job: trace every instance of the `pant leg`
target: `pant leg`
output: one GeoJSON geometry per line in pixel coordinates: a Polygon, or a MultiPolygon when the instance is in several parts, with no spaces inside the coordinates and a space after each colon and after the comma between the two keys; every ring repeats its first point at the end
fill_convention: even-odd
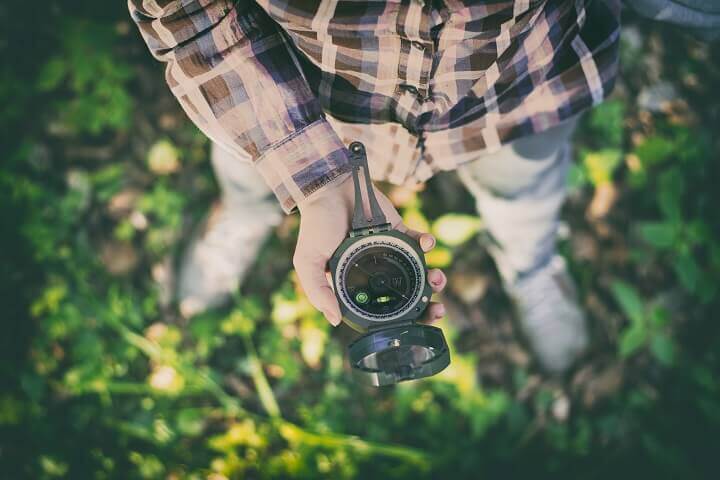
{"type": "Polygon", "coordinates": [[[281,221],[282,209],[274,196],[248,158],[243,159],[214,143],[211,147],[211,162],[220,187],[222,200],[220,208],[212,208],[201,227],[196,232],[182,259],[177,288],[177,297],[182,315],[187,318],[207,309],[224,303],[237,289],[239,283],[256,260],[256,256],[273,227],[281,221]]]}
{"type": "Polygon", "coordinates": [[[223,148],[218,144],[212,141],[211,148],[211,161],[220,189],[223,200],[231,202],[261,202],[272,200],[271,196],[272,192],[265,183],[262,177],[252,164],[250,157],[240,158],[223,148]]]}
{"type": "Polygon", "coordinates": [[[624,3],[641,15],[651,19],[677,25],[692,33],[699,35],[703,40],[710,41],[717,40],[720,36],[720,2],[716,0],[631,0],[624,3]]]}
{"type": "Polygon", "coordinates": [[[475,160],[461,165],[458,169],[459,177],[475,198],[477,210],[481,216],[492,240],[489,250],[493,256],[503,278],[512,282],[517,276],[542,266],[554,256],[559,213],[566,194],[566,177],[571,158],[570,138],[576,126],[577,117],[544,132],[512,142],[493,154],[482,154],[475,160]]]}

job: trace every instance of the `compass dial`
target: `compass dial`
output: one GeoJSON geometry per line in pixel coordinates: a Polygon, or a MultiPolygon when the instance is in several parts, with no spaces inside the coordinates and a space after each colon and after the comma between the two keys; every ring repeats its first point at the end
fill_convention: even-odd
{"type": "Polygon", "coordinates": [[[391,237],[386,237],[364,242],[348,250],[341,261],[336,283],[339,287],[343,302],[358,314],[374,320],[391,320],[408,311],[417,304],[424,280],[424,270],[411,248],[403,242],[391,237]]]}

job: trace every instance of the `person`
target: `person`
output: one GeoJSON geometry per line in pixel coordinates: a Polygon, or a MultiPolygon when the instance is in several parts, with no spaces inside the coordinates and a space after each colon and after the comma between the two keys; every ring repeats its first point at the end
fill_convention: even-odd
{"type": "MultiPolygon", "coordinates": [[[[581,113],[604,100],[612,90],[618,67],[620,0],[473,1],[453,0],[354,1],[326,0],[317,2],[205,0],[128,0],[130,12],[154,57],[166,63],[166,82],[192,121],[212,140],[212,160],[223,193],[221,205],[213,211],[184,260],[178,290],[181,312],[187,317],[223,302],[249,269],[264,239],[285,213],[300,211],[300,229],[293,262],[309,301],[335,326],[340,322],[340,310],[325,274],[326,262],[347,233],[353,208],[347,145],[357,139],[365,144],[373,178],[398,184],[422,183],[438,172],[455,170],[472,195],[492,241],[488,245],[505,287],[516,305],[520,322],[541,367],[556,374],[566,371],[588,346],[588,327],[564,262],[555,248],[559,212],[565,196],[565,178],[571,159],[570,139],[581,113]]],[[[396,228],[408,231],[390,201],[379,193],[380,206],[396,228]]],[[[431,270],[428,277],[435,292],[443,290],[447,280],[441,270],[431,270]]],[[[436,242],[428,233],[409,231],[428,252],[436,242]]],[[[426,312],[430,320],[444,316],[444,305],[435,303],[426,312]]]]}

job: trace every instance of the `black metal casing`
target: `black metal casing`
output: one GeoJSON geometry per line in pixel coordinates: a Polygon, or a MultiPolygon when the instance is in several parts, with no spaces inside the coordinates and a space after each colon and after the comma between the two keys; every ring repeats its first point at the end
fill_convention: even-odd
{"type": "Polygon", "coordinates": [[[449,350],[442,331],[436,327],[415,323],[427,309],[432,290],[427,278],[427,268],[423,252],[417,240],[405,234],[391,228],[377,202],[370,179],[364,147],[360,142],[354,142],[349,146],[355,189],[355,208],[350,235],[338,247],[329,261],[328,266],[332,276],[335,293],[343,315],[343,322],[360,333],[366,334],[358,339],[349,346],[349,358],[353,370],[361,381],[375,387],[435,375],[450,364],[449,350]],[[411,301],[391,319],[379,320],[352,310],[348,305],[350,300],[342,295],[347,293],[341,284],[343,269],[343,257],[346,264],[354,254],[351,250],[379,246],[385,244],[400,252],[412,263],[419,281],[411,301]],[[363,208],[359,174],[363,172],[371,215],[368,219],[363,208]],[[365,364],[372,356],[375,363],[374,368],[370,368],[365,364]]]}

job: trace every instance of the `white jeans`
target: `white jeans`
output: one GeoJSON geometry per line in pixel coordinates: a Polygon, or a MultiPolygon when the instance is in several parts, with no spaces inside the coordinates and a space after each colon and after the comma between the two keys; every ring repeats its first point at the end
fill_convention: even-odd
{"type": "MultiPolygon", "coordinates": [[[[559,212],[565,197],[566,177],[571,158],[569,141],[578,119],[572,119],[542,133],[519,139],[490,154],[473,155],[459,160],[464,163],[457,169],[460,179],[476,200],[476,207],[493,241],[490,250],[505,278],[513,279],[514,275],[530,271],[546,263],[554,254],[559,212]]],[[[243,205],[239,212],[280,211],[280,207],[253,166],[243,159],[236,158],[216,145],[212,147],[212,162],[222,191],[223,199],[228,205],[243,205]]],[[[271,228],[263,224],[257,228],[271,228]]],[[[249,219],[259,217],[248,214],[249,219]]]]}
{"type": "Polygon", "coordinates": [[[511,281],[516,275],[529,272],[545,264],[555,254],[555,244],[560,210],[565,199],[568,168],[571,161],[571,146],[569,141],[577,123],[576,117],[544,132],[514,141],[491,154],[481,155],[458,169],[459,177],[476,201],[476,207],[493,242],[489,248],[503,277],[511,281]]]}

